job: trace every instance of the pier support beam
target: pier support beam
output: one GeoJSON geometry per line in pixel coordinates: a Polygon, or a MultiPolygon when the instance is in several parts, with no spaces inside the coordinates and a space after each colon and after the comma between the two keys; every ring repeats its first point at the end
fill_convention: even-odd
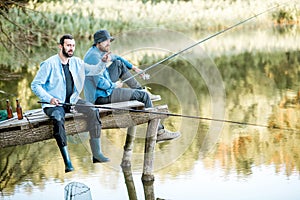
{"type": "Polygon", "coordinates": [[[126,141],[124,147],[123,157],[122,160],[121,167],[131,167],[131,161],[132,153],[134,142],[134,140],[136,132],[136,126],[130,126],[132,127],[128,127],[127,132],[126,141]]]}
{"type": "Polygon", "coordinates": [[[145,145],[144,156],[144,163],[142,179],[144,181],[154,181],[154,177],[152,173],[153,169],[154,151],[156,143],[158,126],[160,122],[160,119],[156,118],[149,121],[148,124],[146,135],[145,145]]]}

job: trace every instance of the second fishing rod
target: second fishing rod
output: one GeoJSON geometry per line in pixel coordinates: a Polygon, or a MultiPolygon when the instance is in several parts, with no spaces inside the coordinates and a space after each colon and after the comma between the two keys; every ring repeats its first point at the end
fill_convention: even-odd
{"type": "Polygon", "coordinates": [[[169,56],[150,66],[140,72],[135,74],[128,78],[122,81],[122,83],[124,83],[128,81],[138,75],[142,74],[151,69],[167,61],[172,59],[182,53],[196,46],[221,34],[230,30],[247,22],[257,17],[274,9],[289,3],[290,1],[283,3],[267,9],[246,19],[239,22],[227,28],[222,30],[199,41],[190,46],[186,47],[186,48],[175,53],[169,56]]]}

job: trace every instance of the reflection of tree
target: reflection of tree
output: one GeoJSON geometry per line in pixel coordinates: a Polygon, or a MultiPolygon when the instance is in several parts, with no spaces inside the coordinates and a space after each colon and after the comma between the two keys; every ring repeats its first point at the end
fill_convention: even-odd
{"type": "MultiPolygon", "coordinates": [[[[299,90],[300,68],[300,55],[298,50],[294,52],[247,52],[236,55],[225,55],[215,58],[214,61],[219,70],[226,85],[226,94],[227,98],[230,98],[230,102],[234,102],[235,104],[243,104],[244,98],[238,98],[243,96],[241,93],[253,95],[256,91],[257,94],[266,94],[275,97],[273,87],[270,87],[270,83],[275,83],[278,89],[289,89],[299,90]]],[[[193,67],[189,62],[183,60],[177,59],[167,64],[185,77],[193,87],[194,90],[198,92],[198,97],[199,99],[203,98],[203,94],[207,94],[207,87],[203,81],[200,74],[193,67]]],[[[147,66],[151,63],[155,63],[162,58],[145,56],[140,62],[139,65],[143,65],[147,66]]],[[[201,59],[197,62],[202,66],[210,65],[208,64],[206,59],[202,60],[201,59]]],[[[179,84],[174,80],[175,82],[169,84],[179,84]]]]}
{"type": "MultiPolygon", "coordinates": [[[[25,148],[9,148],[1,150],[1,182],[0,189],[2,192],[4,188],[7,192],[13,192],[13,188],[10,186],[14,186],[23,182],[25,178],[33,172],[35,172],[39,170],[39,166],[37,163],[37,157],[39,156],[32,156],[31,152],[30,151],[30,146],[26,146],[25,148]],[[30,158],[30,163],[26,160],[30,158]],[[6,163],[3,166],[2,163],[6,163]]],[[[40,152],[38,148],[36,152],[40,152]]]]}
{"type": "Polygon", "coordinates": [[[2,150],[0,154],[2,159],[3,157],[4,159],[4,156],[7,158],[5,161],[1,161],[1,165],[0,178],[0,191],[2,191],[4,187],[5,189],[7,186],[8,181],[7,183],[5,180],[8,179],[9,174],[7,173],[8,169],[9,159],[10,155],[12,155],[13,151],[9,151],[7,154],[7,155],[3,155],[4,150],[3,152],[2,150]]]}
{"type": "Polygon", "coordinates": [[[251,138],[247,136],[240,136],[233,141],[233,145],[232,145],[234,157],[236,158],[236,166],[235,166],[238,173],[240,172],[243,174],[251,174],[251,167],[253,163],[253,157],[252,159],[253,154],[254,153],[250,151],[249,153],[248,148],[249,150],[251,142],[251,138]]]}
{"type": "Polygon", "coordinates": [[[31,92],[30,85],[33,78],[35,74],[30,68],[26,67],[24,67],[16,71],[13,70],[5,67],[0,67],[0,87],[2,92],[0,94],[0,108],[5,108],[5,100],[8,99],[12,102],[13,109],[15,106],[15,102],[16,98],[20,99],[22,107],[24,112],[30,109],[37,108],[41,106],[37,104],[37,97],[31,92]]]}
{"type": "Polygon", "coordinates": [[[299,148],[300,137],[298,133],[279,131],[274,131],[270,132],[266,131],[260,131],[248,128],[250,129],[237,129],[229,131],[226,136],[223,136],[215,152],[210,155],[206,160],[211,162],[211,157],[215,158],[213,162],[222,164],[222,168],[229,172],[230,170],[235,169],[237,172],[247,176],[251,174],[253,166],[266,165],[274,165],[277,173],[284,171],[287,176],[290,176],[294,171],[298,172],[300,169],[300,146],[299,148]],[[230,132],[234,134],[229,135],[230,132]]]}
{"type": "Polygon", "coordinates": [[[273,52],[269,53],[265,52],[258,52],[252,53],[248,52],[233,56],[227,56],[225,55],[215,59],[215,61],[221,72],[226,83],[229,92],[236,88],[243,87],[251,87],[253,83],[257,84],[257,78],[254,73],[262,73],[267,78],[274,81],[279,89],[293,88],[299,83],[300,73],[299,75],[300,67],[300,61],[299,51],[293,52],[273,52]]]}
{"type": "MultiPolygon", "coordinates": [[[[245,53],[230,57],[225,56],[215,59],[222,73],[226,84],[227,100],[228,104],[227,108],[229,117],[236,118],[233,120],[244,122],[251,122],[264,125],[269,122],[267,119],[275,113],[276,117],[280,116],[276,114],[277,110],[273,109],[279,104],[278,99],[278,94],[275,89],[271,84],[274,82],[279,89],[292,88],[296,88],[299,81],[299,76],[298,74],[300,61],[298,52],[284,53],[286,52],[277,52],[273,53],[245,53]]],[[[226,170],[236,169],[239,172],[245,175],[252,174],[251,169],[253,165],[271,164],[276,166],[278,170],[286,170],[286,174],[290,174],[295,168],[291,169],[290,166],[299,166],[299,159],[291,159],[290,155],[299,155],[299,148],[295,149],[294,140],[285,140],[290,137],[291,132],[287,132],[277,135],[270,133],[261,133],[254,130],[249,127],[242,129],[232,126],[224,131],[225,136],[223,136],[217,151],[213,154],[226,170]],[[285,149],[280,149],[273,140],[279,141],[285,149]]],[[[288,119],[298,119],[297,114],[295,118],[295,112],[289,112],[288,119]]]]}
{"type": "Polygon", "coordinates": [[[15,187],[22,184],[26,183],[26,191],[30,193],[33,191],[33,187],[38,186],[43,188],[45,183],[47,179],[55,177],[60,178],[63,176],[63,163],[61,163],[61,168],[58,167],[62,172],[58,173],[56,169],[58,165],[52,165],[50,166],[46,164],[55,157],[57,148],[55,145],[46,145],[46,143],[35,143],[37,144],[5,148],[1,150],[0,170],[1,174],[0,181],[0,191],[3,192],[3,191],[7,194],[14,193],[15,187]]]}
{"type": "Polygon", "coordinates": [[[284,107],[276,106],[277,105],[273,106],[273,110],[272,114],[269,119],[269,125],[270,127],[279,128],[287,128],[291,129],[300,130],[300,109],[296,107],[284,107]]]}
{"type": "MultiPolygon", "coordinates": [[[[203,142],[207,132],[207,125],[202,124],[201,123],[197,133],[197,134],[193,140],[190,144],[189,143],[189,135],[182,135],[180,139],[173,148],[171,154],[178,155],[182,155],[179,157],[171,163],[166,167],[162,169],[160,169],[157,173],[160,177],[160,179],[167,179],[171,176],[177,176],[181,173],[184,173],[192,170],[199,158],[201,153],[201,148],[203,144],[203,142]],[[183,148],[181,147],[186,147],[185,151],[183,152],[182,153],[183,148]],[[188,143],[189,145],[188,148],[187,145],[188,143]]],[[[168,151],[164,152],[164,148],[167,148],[168,144],[161,143],[158,147],[161,151],[161,155],[158,157],[156,154],[156,159],[155,164],[156,166],[160,166],[160,164],[165,162],[166,158],[170,157],[171,156],[169,152],[168,151]]]]}
{"type": "MultiPolygon", "coordinates": [[[[228,104],[226,108],[228,112],[228,117],[235,121],[250,122],[261,124],[267,123],[269,115],[274,113],[273,109],[278,103],[278,97],[274,87],[270,84],[274,83],[280,89],[292,88],[298,91],[299,87],[300,56],[298,51],[289,53],[283,52],[261,53],[262,52],[250,53],[248,52],[233,56],[229,56],[225,55],[215,59],[215,61],[223,77],[226,86],[227,100],[228,104]]],[[[237,126],[232,126],[228,129],[227,125],[223,132],[223,136],[216,151],[211,155],[204,159],[208,166],[212,166],[211,162],[217,163],[221,163],[222,167],[228,172],[234,169],[239,173],[246,175],[251,174],[253,165],[271,164],[276,166],[279,171],[284,169],[287,175],[291,174],[294,170],[299,171],[300,160],[298,156],[300,149],[295,143],[295,138],[299,143],[299,135],[289,132],[282,132],[274,134],[276,132],[266,133],[262,133],[249,127],[240,130],[237,126]]],[[[299,116],[299,110],[289,110],[285,108],[284,115],[281,109],[282,116],[291,123],[291,118],[295,121],[294,126],[289,127],[297,127],[299,116]]]]}
{"type": "Polygon", "coordinates": [[[225,55],[216,59],[216,62],[224,78],[226,85],[227,99],[228,105],[227,109],[230,115],[239,118],[234,120],[246,122],[252,122],[260,124],[265,124],[269,123],[271,126],[285,128],[283,127],[295,128],[299,127],[299,109],[284,108],[288,103],[290,108],[292,103],[295,108],[300,98],[296,91],[299,91],[300,67],[300,60],[299,51],[292,52],[273,52],[271,53],[263,52],[250,53],[248,52],[229,57],[225,55]],[[293,97],[289,91],[295,91],[293,97]],[[281,107],[277,106],[281,103],[281,107]],[[266,119],[267,116],[271,119],[266,119]],[[278,100],[280,97],[280,103],[278,100]]]}

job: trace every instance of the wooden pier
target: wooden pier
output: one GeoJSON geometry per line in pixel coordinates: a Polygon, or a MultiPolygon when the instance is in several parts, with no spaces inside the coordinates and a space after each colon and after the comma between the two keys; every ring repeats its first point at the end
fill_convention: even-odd
{"type": "MultiPolygon", "coordinates": [[[[131,167],[131,158],[134,139],[136,131],[136,125],[148,123],[148,126],[146,131],[144,157],[144,165],[142,179],[144,181],[154,181],[154,176],[152,175],[153,163],[154,149],[156,142],[156,136],[158,125],[161,119],[166,118],[168,115],[160,115],[151,113],[137,112],[131,112],[125,109],[135,109],[139,110],[144,109],[144,104],[137,101],[129,101],[102,105],[113,109],[99,109],[102,125],[102,129],[106,129],[127,128],[127,133],[123,156],[121,164],[122,167],[131,167]]],[[[42,109],[37,109],[24,112],[24,118],[18,121],[17,117],[0,122],[0,148],[12,146],[28,144],[45,140],[53,139],[53,126],[51,120],[43,113],[42,109]]],[[[65,121],[65,127],[67,135],[74,135],[86,131],[86,118],[80,113],[67,113],[65,121]]],[[[167,105],[161,105],[153,108],[147,109],[147,112],[160,112],[167,113],[168,109],[167,105]]]]}

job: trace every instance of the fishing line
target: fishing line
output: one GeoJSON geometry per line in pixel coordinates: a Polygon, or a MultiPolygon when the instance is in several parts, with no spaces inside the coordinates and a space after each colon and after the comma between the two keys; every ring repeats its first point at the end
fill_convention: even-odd
{"type": "MultiPolygon", "coordinates": [[[[23,116],[27,121],[29,125],[29,127],[31,134],[35,135],[35,132],[33,130],[34,126],[30,121],[28,117],[32,116],[34,114],[41,112],[41,110],[35,110],[37,111],[33,111],[29,113],[24,113],[23,116]]],[[[17,120],[17,117],[16,118],[17,120]]]]}
{"type": "MultiPolygon", "coordinates": [[[[240,125],[244,125],[260,127],[272,129],[277,129],[289,131],[299,131],[299,129],[283,128],[272,126],[258,124],[254,123],[240,122],[231,120],[221,119],[216,119],[207,117],[195,116],[179,114],[163,112],[152,111],[146,110],[139,110],[127,108],[115,108],[107,106],[97,105],[85,105],[79,104],[63,103],[59,103],[59,105],[72,106],[77,107],[75,106],[88,107],[93,107],[103,109],[115,110],[120,111],[125,111],[137,113],[145,113],[152,114],[169,116],[176,117],[182,117],[186,118],[203,120],[210,121],[215,121],[219,122],[236,124],[240,125]]],[[[38,103],[50,104],[51,103],[38,101],[38,103]]]]}
{"type": "Polygon", "coordinates": [[[135,74],[128,78],[122,81],[122,83],[126,82],[131,79],[138,75],[142,74],[151,69],[163,63],[164,62],[169,60],[186,51],[206,41],[219,35],[232,29],[249,21],[257,17],[274,9],[284,5],[290,2],[290,1],[283,3],[273,7],[267,9],[246,19],[239,22],[231,26],[205,38],[182,50],[178,51],[178,52],[171,55],[152,65],[148,67],[140,72],[135,74]]]}
{"type": "MultiPolygon", "coordinates": [[[[91,153],[88,148],[85,144],[86,144],[85,141],[84,142],[80,135],[78,132],[75,136],[73,135],[71,136],[75,138],[76,135],[79,139],[80,141],[80,142],[83,146],[86,152],[90,154],[91,153]]],[[[75,125],[75,129],[77,129],[76,124],[75,117],[75,113],[72,113],[73,117],[73,121],[75,125]]]]}
{"type": "MultiPolygon", "coordinates": [[[[33,135],[35,134],[33,130],[34,126],[30,121],[29,117],[30,117],[37,113],[42,112],[41,110],[38,110],[28,113],[23,114],[23,115],[26,119],[29,125],[30,130],[33,135]]],[[[79,139],[81,144],[83,144],[84,147],[87,152],[90,153],[90,152],[86,146],[85,144],[84,146],[84,142],[81,138],[79,134],[77,135],[79,139]]],[[[75,115],[76,114],[72,113],[74,121],[75,123],[75,115]]],[[[17,117],[14,118],[17,119],[17,117]]],[[[76,127],[76,122],[75,125],[76,127]]]]}

